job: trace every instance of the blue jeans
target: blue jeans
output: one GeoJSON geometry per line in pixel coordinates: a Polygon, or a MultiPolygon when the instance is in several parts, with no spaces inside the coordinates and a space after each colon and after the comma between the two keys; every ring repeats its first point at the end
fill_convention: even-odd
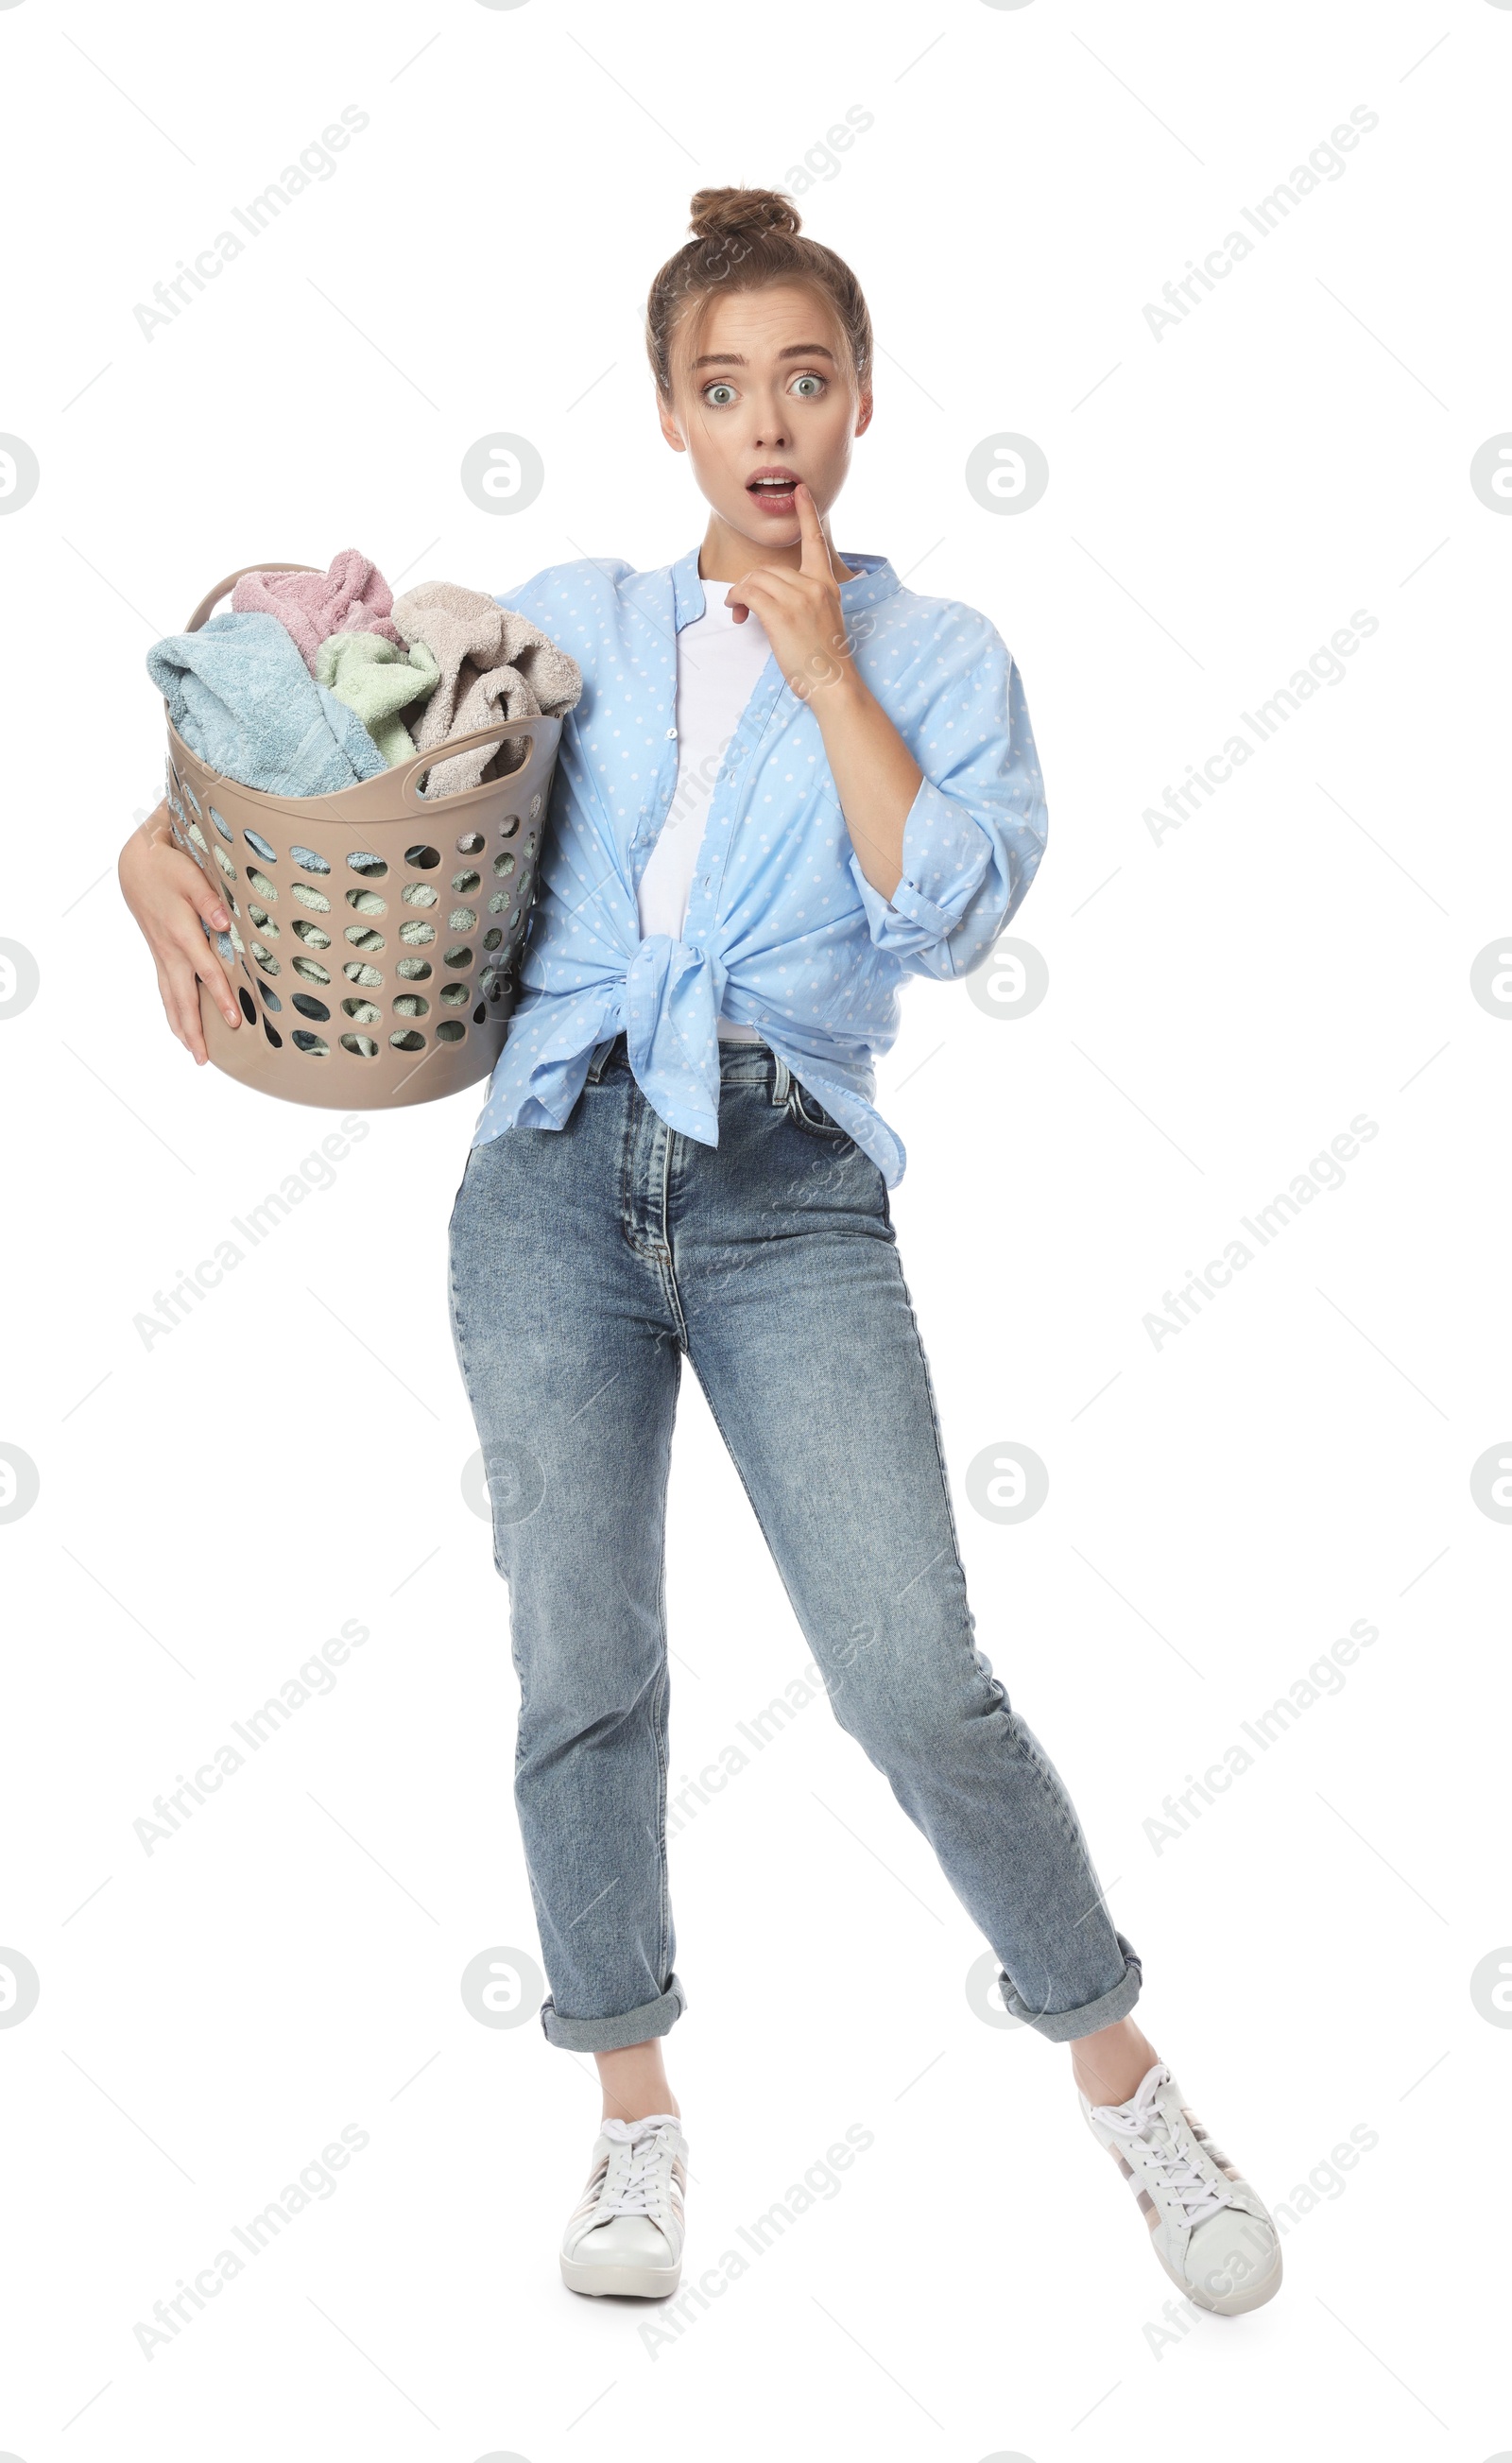
{"type": "Polygon", "coordinates": [[[664,1506],[681,1360],[688,1357],[742,1478],[839,1721],[882,1772],[1004,1969],[999,1985],[1007,2010],[1051,2040],[1069,2040],[1121,2018],[1138,1998],[1141,1964],[1108,1915],[1077,1818],[1057,1773],[976,1646],[927,1363],[901,1269],[883,1175],[765,1043],[724,1043],[717,1149],[669,1129],[633,1079],[622,1035],[601,1047],[564,1129],[512,1128],[471,1149],[451,1219],[453,1329],[491,1493],[495,1563],[509,1586],[513,1659],[521,1692],[514,1789],[550,1991],[540,2016],[552,2044],[603,2052],[667,2033],[682,2010],[666,1860],[668,1661],[664,1593],[664,1506]]]}

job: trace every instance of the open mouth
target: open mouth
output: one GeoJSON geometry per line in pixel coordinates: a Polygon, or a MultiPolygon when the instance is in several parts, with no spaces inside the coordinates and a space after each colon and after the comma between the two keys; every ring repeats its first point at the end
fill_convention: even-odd
{"type": "Polygon", "coordinates": [[[797,478],[790,470],[769,469],[754,474],[747,484],[747,491],[755,500],[785,510],[791,509],[797,478]]]}

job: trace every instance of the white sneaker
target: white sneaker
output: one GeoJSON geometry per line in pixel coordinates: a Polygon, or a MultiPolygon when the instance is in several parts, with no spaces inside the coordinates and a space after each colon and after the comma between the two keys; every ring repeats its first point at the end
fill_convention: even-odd
{"type": "Polygon", "coordinates": [[[1133,2097],[1120,2105],[1094,2105],[1078,2095],[1088,2124],[1131,2184],[1148,2224],[1156,2256],[1173,2282],[1196,2306],[1227,2316],[1254,2309],[1273,2297],[1283,2279],[1280,2242],[1273,2220],[1261,2199],[1219,2148],[1185,2102],[1169,2067],[1158,2061],[1146,2074],[1133,2097]]]}
{"type": "Polygon", "coordinates": [[[676,2116],[658,2114],[629,2122],[605,2120],[594,2149],[593,2166],[582,2198],[569,2220],[559,2253],[563,2280],[568,2287],[582,2294],[662,2298],[676,2292],[680,2275],[687,2147],[676,2116]]]}

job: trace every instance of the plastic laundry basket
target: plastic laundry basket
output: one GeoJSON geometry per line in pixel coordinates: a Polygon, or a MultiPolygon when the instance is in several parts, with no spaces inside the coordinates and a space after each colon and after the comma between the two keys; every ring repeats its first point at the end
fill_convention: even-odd
{"type": "MultiPolygon", "coordinates": [[[[497,723],[339,792],[300,799],[256,792],[205,767],[169,723],[166,795],[178,841],[220,890],[233,921],[217,945],[243,1013],[244,1026],[231,1030],[203,985],[200,1007],[209,1059],[241,1083],[297,1103],[368,1109],[414,1104],[444,1097],[486,1077],[501,1052],[516,992],[516,965],[533,901],[561,719],[541,717],[497,723]],[[524,757],[506,776],[433,801],[420,794],[420,781],[442,758],[508,740],[524,757]]],[[[316,571],[285,563],[248,566],[227,577],[199,604],[185,630],[197,631],[244,571],[316,571]]]]}

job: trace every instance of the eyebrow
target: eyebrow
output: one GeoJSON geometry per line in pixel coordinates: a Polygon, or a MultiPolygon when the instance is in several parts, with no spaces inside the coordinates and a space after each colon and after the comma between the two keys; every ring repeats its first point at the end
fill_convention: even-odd
{"type": "MultiPolygon", "coordinates": [[[[777,355],[780,360],[823,357],[834,363],[834,355],[826,346],[818,344],[800,344],[787,347],[777,355]]],[[[692,367],[696,369],[719,364],[744,366],[749,364],[744,356],[728,352],[702,355],[692,362],[692,367]]]]}

